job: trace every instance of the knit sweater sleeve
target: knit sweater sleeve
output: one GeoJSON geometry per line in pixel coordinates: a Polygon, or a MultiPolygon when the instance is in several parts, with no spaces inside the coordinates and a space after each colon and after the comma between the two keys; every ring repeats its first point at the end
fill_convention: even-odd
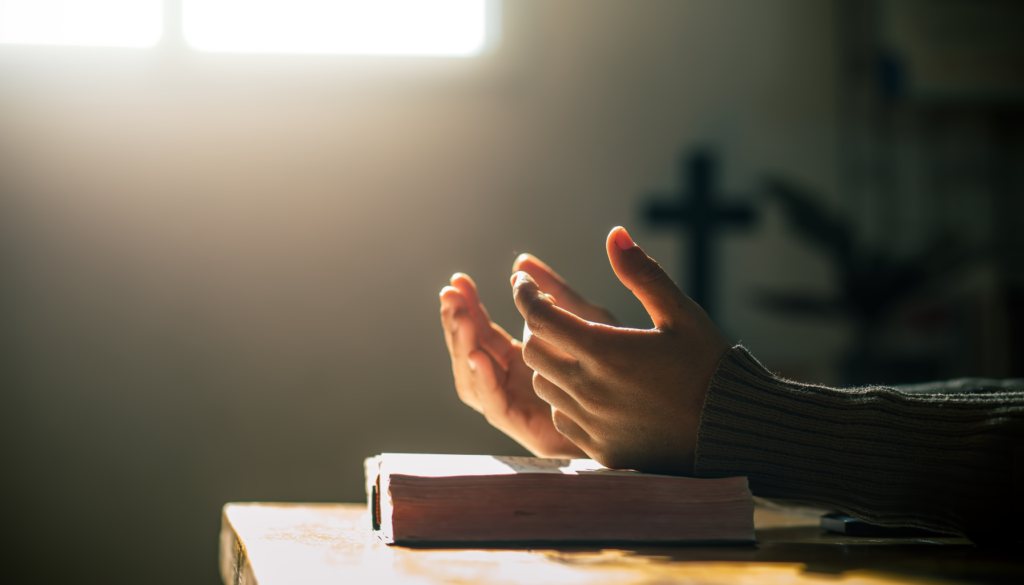
{"type": "Polygon", "coordinates": [[[695,474],[700,477],[748,476],[753,494],[763,497],[788,500],[837,510],[879,525],[915,527],[965,535],[977,541],[1004,538],[1013,528],[1014,504],[1020,512],[1024,447],[1024,380],[943,382],[915,388],[874,387],[838,389],[783,380],[767,370],[740,345],[727,352],[712,379],[702,412],[695,457],[695,474]]]}

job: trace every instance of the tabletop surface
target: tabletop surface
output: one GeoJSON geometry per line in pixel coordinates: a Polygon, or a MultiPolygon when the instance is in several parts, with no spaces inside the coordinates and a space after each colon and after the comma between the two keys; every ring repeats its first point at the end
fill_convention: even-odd
{"type": "Polygon", "coordinates": [[[249,503],[225,505],[221,541],[221,572],[226,584],[410,583],[509,584],[576,583],[580,584],[757,583],[827,583],[831,584],[932,583],[1024,583],[1024,551],[1018,549],[981,549],[959,538],[883,538],[853,537],[826,533],[817,526],[817,512],[759,507],[755,510],[756,544],[743,546],[555,546],[483,548],[413,548],[383,545],[372,535],[365,505],[249,503]]]}

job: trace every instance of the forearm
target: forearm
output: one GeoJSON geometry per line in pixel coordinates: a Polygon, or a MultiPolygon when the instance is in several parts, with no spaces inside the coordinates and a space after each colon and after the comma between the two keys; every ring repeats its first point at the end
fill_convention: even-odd
{"type": "Polygon", "coordinates": [[[1013,446],[1024,446],[1024,388],[993,388],[970,392],[942,392],[908,393],[885,387],[842,390],[781,380],[770,373],[741,347],[734,348],[723,358],[710,384],[700,422],[694,474],[705,477],[748,475],[754,495],[804,502],[841,511],[873,523],[910,526],[964,534],[976,539],[1000,534],[1013,512],[1013,446]]]}

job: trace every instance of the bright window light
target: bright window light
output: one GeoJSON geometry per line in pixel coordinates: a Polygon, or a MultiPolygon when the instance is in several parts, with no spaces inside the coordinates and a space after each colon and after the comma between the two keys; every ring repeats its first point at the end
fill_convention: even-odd
{"type": "Polygon", "coordinates": [[[488,0],[183,0],[184,35],[189,44],[200,50],[230,52],[388,55],[469,56],[478,53],[486,46],[488,26],[488,0]]]}
{"type": "Polygon", "coordinates": [[[146,47],[154,45],[161,38],[163,23],[163,0],[0,0],[0,43],[103,46],[146,47]]]}

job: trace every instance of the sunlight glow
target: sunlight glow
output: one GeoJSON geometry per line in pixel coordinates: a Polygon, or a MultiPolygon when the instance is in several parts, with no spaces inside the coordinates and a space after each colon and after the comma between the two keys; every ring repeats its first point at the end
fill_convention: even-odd
{"type": "Polygon", "coordinates": [[[163,0],[0,0],[0,43],[104,46],[137,47],[153,46],[161,38],[163,23],[163,0]]]}
{"type": "Polygon", "coordinates": [[[484,49],[487,38],[489,0],[183,0],[184,35],[189,44],[200,50],[230,52],[385,55],[471,56],[484,49]]]}

